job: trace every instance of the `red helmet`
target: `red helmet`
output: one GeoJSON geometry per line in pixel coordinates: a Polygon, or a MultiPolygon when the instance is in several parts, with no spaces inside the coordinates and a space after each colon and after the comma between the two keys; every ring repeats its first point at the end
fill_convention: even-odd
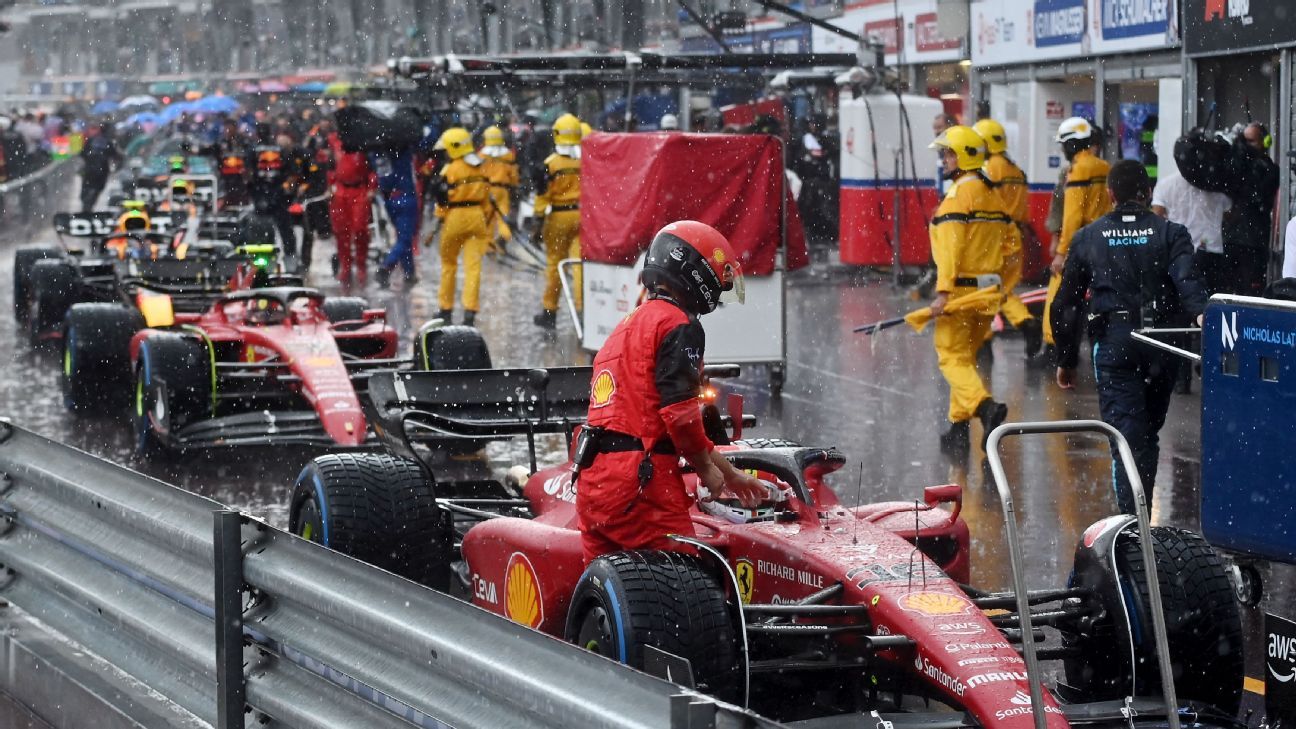
{"type": "Polygon", "coordinates": [[[648,251],[641,277],[642,284],[651,291],[664,284],[684,299],[678,303],[696,315],[713,312],[722,300],[722,292],[731,292],[723,299],[742,303],[744,297],[743,274],[735,252],[725,237],[714,228],[701,222],[685,220],[668,224],[656,234],[648,251]]]}

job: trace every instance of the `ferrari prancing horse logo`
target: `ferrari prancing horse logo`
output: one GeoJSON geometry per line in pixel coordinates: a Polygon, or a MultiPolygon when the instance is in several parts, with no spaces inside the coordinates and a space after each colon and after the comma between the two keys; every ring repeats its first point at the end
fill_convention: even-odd
{"type": "Polygon", "coordinates": [[[744,559],[739,559],[735,566],[735,573],[740,592],[741,602],[748,605],[751,602],[754,586],[755,569],[751,561],[744,559]]]}

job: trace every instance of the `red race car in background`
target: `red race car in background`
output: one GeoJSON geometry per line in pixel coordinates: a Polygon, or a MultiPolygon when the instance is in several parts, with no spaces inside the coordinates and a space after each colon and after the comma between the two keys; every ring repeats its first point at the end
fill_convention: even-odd
{"type": "MultiPolygon", "coordinates": [[[[429,360],[427,341],[452,339],[461,327],[443,327],[435,319],[417,333],[414,359],[398,359],[397,331],[386,323],[385,310],[371,309],[362,298],[328,297],[310,288],[282,286],[237,290],[221,296],[205,312],[192,314],[171,311],[166,297],[141,297],[139,314],[125,306],[101,304],[75,306],[69,323],[64,352],[64,394],[70,409],[92,409],[108,398],[131,407],[141,456],[223,446],[294,444],[351,448],[363,446],[372,437],[358,397],[369,374],[376,368],[451,366],[429,360]],[[151,326],[142,329],[140,319],[147,319],[151,326]]],[[[467,354],[481,358],[489,367],[489,354],[483,349],[467,354]]]]}
{"type": "Polygon", "coordinates": [[[805,721],[804,726],[956,729],[960,727],[1175,726],[1181,716],[1184,724],[1235,726],[1243,679],[1240,617],[1231,584],[1218,557],[1199,536],[1167,526],[1150,530],[1152,547],[1145,550],[1134,516],[1115,516],[1096,523],[1079,538],[1073,571],[1065,587],[1025,591],[1031,628],[1025,631],[1017,593],[982,590],[969,585],[969,530],[960,516],[962,488],[951,485],[927,487],[919,499],[844,507],[824,478],[847,462],[840,451],[766,440],[729,440],[726,425],[741,435],[742,414],[723,419],[714,404],[703,403],[710,432],[727,459],[769,483],[769,500],[750,511],[721,499],[700,503],[692,516],[697,536],[679,539],[698,553],[620,551],[583,564],[570,462],[537,469],[535,437],[546,432],[570,437],[588,409],[590,368],[374,373],[365,404],[389,453],[323,455],[305,467],[293,489],[289,527],[294,533],[465,599],[488,611],[684,685],[689,684],[782,721],[805,721]],[[531,464],[512,468],[504,479],[456,474],[427,439],[449,434],[482,438],[528,436],[531,464]],[[1152,616],[1147,559],[1155,563],[1166,620],[1152,616]],[[1157,645],[1168,645],[1173,677],[1163,685],[1158,668],[1157,645]],[[1047,681],[1042,692],[1032,698],[1031,677],[1047,681]],[[1173,707],[1161,699],[1168,685],[1178,694],[1173,707]]]}

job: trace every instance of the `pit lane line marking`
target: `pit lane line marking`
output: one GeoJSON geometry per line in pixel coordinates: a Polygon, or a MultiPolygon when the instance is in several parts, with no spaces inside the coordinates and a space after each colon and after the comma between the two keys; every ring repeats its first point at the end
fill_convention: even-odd
{"type": "Polygon", "coordinates": [[[900,395],[912,398],[917,397],[913,392],[891,388],[875,383],[829,371],[798,360],[788,359],[788,363],[795,365],[826,376],[838,379],[868,388],[882,391],[893,394],[900,395]]]}

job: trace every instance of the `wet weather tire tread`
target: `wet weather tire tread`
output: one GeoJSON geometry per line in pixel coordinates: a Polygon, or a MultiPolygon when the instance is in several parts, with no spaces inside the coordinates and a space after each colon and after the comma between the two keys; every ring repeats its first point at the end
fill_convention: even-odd
{"type": "MultiPolygon", "coordinates": [[[[1177,696],[1181,702],[1190,700],[1207,703],[1231,715],[1236,714],[1241,700],[1243,676],[1243,639],[1240,613],[1234,590],[1222,560],[1199,535],[1172,527],[1151,528],[1177,696]]],[[[1130,649],[1124,634],[1120,595],[1109,595],[1104,598],[1108,616],[1096,625],[1091,638],[1075,643],[1083,655],[1067,662],[1067,682],[1083,691],[1091,699],[1119,699],[1128,689],[1130,678],[1130,649]]],[[[1136,625],[1136,696],[1160,696],[1160,676],[1150,617],[1150,601],[1138,534],[1123,534],[1116,546],[1116,558],[1127,604],[1136,625]]]]}
{"type": "Polygon", "coordinates": [[[40,345],[49,334],[60,331],[67,311],[75,302],[79,286],[77,269],[72,265],[61,260],[42,259],[35,262],[31,270],[30,286],[27,297],[31,304],[28,314],[29,343],[34,347],[40,345]]]}
{"type": "Polygon", "coordinates": [[[590,565],[574,592],[573,610],[568,623],[568,640],[575,640],[585,611],[596,602],[603,602],[607,611],[612,612],[600,583],[611,583],[621,596],[620,607],[627,626],[627,664],[642,669],[644,662],[644,646],[649,645],[689,660],[696,680],[710,693],[731,699],[735,689],[738,648],[731,616],[723,589],[696,557],[676,552],[660,551],[629,551],[604,555],[590,565]]]}
{"type": "Polygon", "coordinates": [[[71,306],[65,318],[63,342],[65,356],[62,380],[65,404],[71,411],[82,412],[120,405],[127,401],[131,386],[130,344],[132,336],[144,326],[143,318],[136,310],[120,304],[100,303],[84,303],[71,306]]]}
{"type": "Polygon", "coordinates": [[[368,301],[360,297],[340,297],[329,297],[324,300],[321,307],[323,312],[331,323],[358,321],[363,319],[364,313],[368,306],[368,301]]]}
{"type": "Polygon", "coordinates": [[[750,449],[791,448],[801,447],[801,444],[791,440],[776,438],[747,438],[733,441],[732,445],[750,449]]]}
{"type": "Polygon", "coordinates": [[[447,370],[490,369],[492,365],[489,351],[481,332],[474,327],[463,325],[448,325],[429,330],[423,334],[423,342],[415,341],[416,353],[420,367],[427,370],[447,370]]]}
{"type": "Polygon", "coordinates": [[[13,308],[16,321],[21,324],[27,322],[30,304],[29,300],[32,269],[36,261],[46,259],[63,259],[66,255],[60,246],[52,245],[33,245],[22,247],[15,251],[14,260],[13,308]]]}
{"type": "Polygon", "coordinates": [[[445,591],[449,587],[452,546],[450,528],[446,513],[436,505],[435,492],[416,463],[384,454],[359,453],[325,455],[314,459],[299,476],[293,495],[290,528],[295,533],[300,533],[299,515],[301,504],[308,499],[317,499],[315,477],[322,484],[326,502],[320,510],[327,522],[328,544],[330,548],[436,589],[445,591]]]}

